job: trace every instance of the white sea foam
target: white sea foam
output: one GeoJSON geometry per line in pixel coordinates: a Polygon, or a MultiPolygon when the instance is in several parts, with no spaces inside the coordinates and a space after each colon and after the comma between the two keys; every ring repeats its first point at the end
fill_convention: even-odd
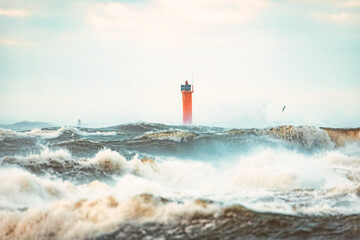
{"type": "MultiPolygon", "coordinates": [[[[262,210],[287,213],[307,212],[306,208],[297,207],[296,212],[290,203],[283,202],[263,203],[259,199],[277,194],[281,195],[285,193],[296,196],[303,190],[313,189],[316,194],[309,198],[309,206],[319,204],[315,198],[324,199],[333,196],[334,192],[344,191],[349,194],[355,194],[359,186],[358,181],[360,177],[360,157],[350,157],[338,151],[330,151],[322,154],[312,155],[305,155],[290,151],[266,149],[260,152],[241,157],[220,166],[204,162],[194,161],[182,161],[174,159],[169,159],[149,164],[145,164],[136,157],[127,162],[121,155],[109,150],[103,150],[85,164],[94,164],[104,169],[114,171],[126,175],[117,177],[119,189],[123,196],[129,196],[125,193],[138,194],[146,192],[173,199],[202,198],[209,198],[226,203],[239,203],[256,210],[262,210]]],[[[344,213],[350,211],[344,206],[328,212],[344,213]]],[[[334,201],[330,203],[335,206],[336,202],[334,201]]],[[[297,200],[293,199],[295,206],[297,200]]]]}
{"type": "Polygon", "coordinates": [[[46,149],[39,154],[32,154],[28,156],[10,157],[12,163],[28,163],[33,164],[54,161],[60,162],[67,161],[72,161],[110,173],[125,174],[130,174],[161,183],[169,188],[191,195],[191,192],[202,194],[212,192],[216,193],[220,189],[224,191],[231,191],[243,188],[276,189],[327,189],[342,185],[351,184],[360,178],[360,158],[356,156],[349,156],[336,150],[314,155],[304,155],[296,152],[283,150],[264,149],[259,152],[239,157],[234,160],[228,161],[224,159],[222,164],[212,164],[208,162],[192,161],[186,161],[174,159],[164,159],[160,161],[143,161],[136,156],[132,160],[127,160],[117,152],[109,149],[104,149],[98,152],[93,158],[77,160],[66,150],[57,150],[53,151],[46,149]]]}
{"type": "Polygon", "coordinates": [[[112,186],[102,182],[95,181],[89,184],[79,185],[74,185],[68,182],[51,180],[38,177],[23,170],[12,168],[10,169],[1,169],[0,195],[1,193],[0,203],[3,208],[0,212],[0,239],[46,239],[51,238],[60,239],[75,239],[89,237],[115,229],[119,224],[125,221],[159,221],[164,222],[173,221],[180,217],[197,213],[212,214],[219,210],[219,206],[210,204],[202,205],[192,200],[188,200],[181,203],[167,201],[149,194],[135,195],[139,192],[155,191],[150,181],[134,176],[127,175],[119,180],[118,184],[112,186]],[[17,208],[29,208],[23,211],[17,208]]]}
{"type": "Polygon", "coordinates": [[[56,202],[52,205],[45,208],[36,208],[23,212],[12,212],[0,210],[0,236],[5,239],[82,239],[95,236],[104,233],[114,231],[118,225],[126,221],[157,221],[166,222],[174,220],[179,216],[190,215],[197,213],[210,214],[218,210],[218,206],[212,205],[202,206],[193,201],[189,201],[182,204],[173,202],[165,204],[160,200],[149,195],[143,195],[131,198],[125,201],[117,201],[114,197],[110,196],[105,197],[94,200],[80,200],[75,202],[63,201],[56,202]]]}
{"type": "Polygon", "coordinates": [[[0,128],[0,137],[2,137],[8,135],[14,135],[17,133],[13,131],[8,129],[4,129],[0,128]]]}
{"type": "Polygon", "coordinates": [[[29,132],[18,132],[19,135],[24,136],[40,136],[46,138],[55,138],[61,135],[66,129],[65,127],[62,127],[56,130],[50,130],[34,129],[29,132]]]}
{"type": "Polygon", "coordinates": [[[67,127],[61,127],[55,130],[41,129],[34,129],[30,131],[19,132],[10,130],[8,129],[0,129],[0,137],[9,136],[30,137],[40,137],[49,139],[52,138],[56,138],[60,136],[63,132],[67,130],[82,136],[112,136],[117,135],[117,133],[113,131],[104,132],[100,131],[92,132],[82,131],[79,129],[75,127],[71,127],[65,126],[67,127]]]}
{"type": "Polygon", "coordinates": [[[69,239],[84,238],[113,230],[124,221],[174,221],[177,217],[198,212],[216,214],[221,207],[217,204],[203,205],[196,204],[195,199],[208,199],[228,205],[241,204],[253,210],[293,214],[303,213],[316,214],[360,213],[360,201],[358,195],[360,172],[360,156],[347,156],[340,149],[316,154],[301,154],[294,151],[265,149],[230,159],[220,159],[221,163],[214,163],[166,158],[151,160],[143,160],[136,156],[128,161],[118,152],[107,149],[100,150],[93,158],[77,160],[68,152],[63,150],[51,151],[47,149],[40,154],[16,158],[20,161],[48,161],[52,159],[77,161],[81,164],[112,174],[112,182],[98,180],[87,184],[76,184],[54,178],[40,177],[18,168],[0,168],[0,239],[28,239],[49,238],[50,234],[55,238],[69,239]],[[164,197],[172,201],[160,200],[164,197]]]}
{"type": "Polygon", "coordinates": [[[187,142],[197,137],[198,135],[194,133],[190,132],[180,131],[165,131],[161,132],[149,132],[138,138],[146,138],[156,140],[165,140],[172,141],[180,143],[181,142],[187,142]]]}
{"type": "Polygon", "coordinates": [[[111,136],[116,135],[118,134],[114,131],[106,132],[97,131],[95,132],[88,133],[88,135],[96,135],[111,136]]]}
{"type": "Polygon", "coordinates": [[[55,138],[61,135],[67,128],[66,127],[62,127],[56,130],[35,129],[34,129],[30,131],[19,132],[10,130],[8,129],[0,129],[0,137],[8,136],[29,137],[35,137],[39,136],[45,138],[55,138]]]}
{"type": "Polygon", "coordinates": [[[68,150],[61,149],[55,150],[49,150],[49,148],[46,148],[43,150],[38,154],[32,154],[25,156],[5,157],[1,158],[0,160],[3,162],[10,162],[15,164],[17,163],[22,165],[23,164],[38,164],[47,163],[51,161],[55,161],[59,163],[63,163],[65,160],[72,161],[72,157],[68,150]]]}
{"type": "Polygon", "coordinates": [[[118,134],[114,131],[99,131],[93,132],[87,131],[83,131],[78,128],[71,128],[72,131],[80,135],[85,136],[113,136],[118,134]]]}
{"type": "Polygon", "coordinates": [[[99,168],[108,172],[119,172],[123,170],[125,170],[127,163],[126,159],[118,153],[110,150],[108,148],[97,153],[95,157],[87,161],[86,163],[91,165],[97,168],[99,168]]]}
{"type": "Polygon", "coordinates": [[[52,199],[55,199],[62,196],[65,192],[63,188],[68,185],[72,185],[73,184],[54,181],[51,181],[47,179],[40,178],[35,175],[20,169],[16,168],[0,168],[0,206],[4,208],[17,208],[32,207],[44,204],[52,199]]]}
{"type": "Polygon", "coordinates": [[[275,137],[280,138],[292,142],[296,142],[304,146],[309,148],[317,146],[329,147],[333,147],[334,145],[329,136],[327,132],[317,127],[307,126],[302,126],[284,125],[279,127],[256,130],[262,133],[269,134],[275,137]]]}

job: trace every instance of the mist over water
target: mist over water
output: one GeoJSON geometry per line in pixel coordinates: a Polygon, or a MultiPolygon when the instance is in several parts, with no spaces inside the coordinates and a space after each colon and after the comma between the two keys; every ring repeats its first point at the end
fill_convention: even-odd
{"type": "Polygon", "coordinates": [[[160,124],[136,123],[103,128],[51,127],[19,132],[0,128],[0,239],[143,239],[160,238],[164,239],[185,238],[211,239],[228,238],[299,238],[303,237],[354,238],[359,235],[360,205],[359,189],[360,171],[360,150],[359,129],[324,129],[308,126],[282,126],[260,129],[231,129],[202,126],[172,126],[160,124]]]}

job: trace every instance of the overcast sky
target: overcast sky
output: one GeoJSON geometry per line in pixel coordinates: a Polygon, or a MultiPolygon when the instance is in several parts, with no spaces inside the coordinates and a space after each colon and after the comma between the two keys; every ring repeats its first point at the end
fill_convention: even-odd
{"type": "Polygon", "coordinates": [[[261,127],[288,124],[339,127],[360,127],[360,0],[144,0],[107,1],[85,0],[72,1],[58,0],[0,0],[0,123],[10,123],[23,120],[42,121],[58,124],[76,125],[79,118],[86,124],[112,125],[133,122],[157,122],[169,124],[182,124],[182,109],[180,85],[194,74],[193,121],[194,125],[213,125],[229,127],[261,127]],[[285,112],[280,112],[285,104],[285,112]]]}

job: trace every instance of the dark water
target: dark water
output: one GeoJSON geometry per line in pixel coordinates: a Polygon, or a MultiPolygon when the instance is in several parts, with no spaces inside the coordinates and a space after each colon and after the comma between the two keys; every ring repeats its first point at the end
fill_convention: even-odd
{"type": "Polygon", "coordinates": [[[230,129],[202,126],[172,126],[160,124],[137,123],[101,128],[53,127],[18,132],[0,128],[0,239],[7,239],[259,239],[303,238],[324,239],[356,239],[360,237],[359,227],[360,209],[359,187],[360,183],[360,142],[354,137],[340,146],[334,129],[330,138],[328,132],[317,127],[299,126],[283,126],[261,129],[230,129]]]}
{"type": "Polygon", "coordinates": [[[110,239],[150,239],[154,238],[159,239],[358,239],[360,235],[360,216],[358,215],[321,217],[323,216],[299,216],[283,215],[268,213],[260,213],[247,210],[241,207],[233,207],[224,209],[218,217],[208,216],[194,216],[189,219],[181,219],[177,224],[164,224],[151,222],[142,224],[131,223],[123,224],[113,233],[91,239],[105,240],[110,239]]]}

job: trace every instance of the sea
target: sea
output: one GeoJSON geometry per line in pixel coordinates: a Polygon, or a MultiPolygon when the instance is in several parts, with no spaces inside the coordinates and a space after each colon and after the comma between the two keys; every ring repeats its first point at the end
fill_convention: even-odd
{"type": "Polygon", "coordinates": [[[69,126],[39,128],[19,131],[2,128],[0,132],[0,239],[90,239],[98,240],[119,239],[346,239],[360,239],[360,128],[341,129],[286,125],[263,128],[244,129],[203,126],[181,126],[152,123],[132,123],[100,128],[75,127],[69,126]]]}

